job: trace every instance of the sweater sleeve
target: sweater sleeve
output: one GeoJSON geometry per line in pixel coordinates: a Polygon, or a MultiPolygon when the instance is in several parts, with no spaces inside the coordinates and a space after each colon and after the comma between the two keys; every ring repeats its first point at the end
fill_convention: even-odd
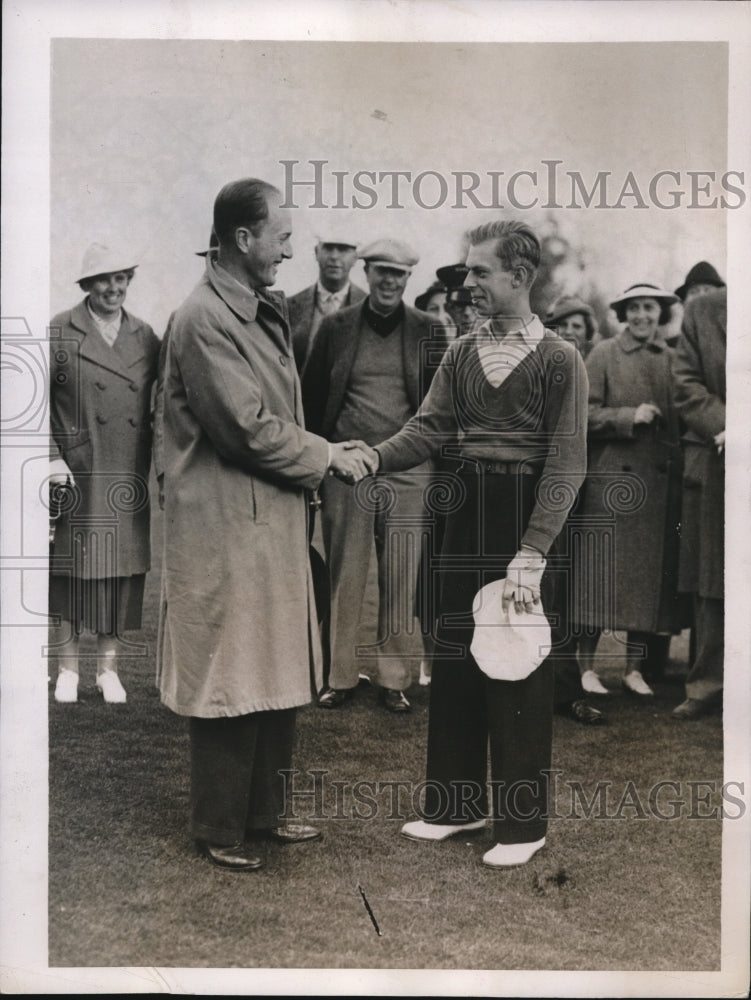
{"type": "MultiPolygon", "coordinates": [[[[586,461],[588,375],[578,351],[572,348],[566,352],[566,363],[564,371],[552,365],[546,366],[544,428],[549,444],[547,455],[537,489],[537,499],[522,539],[522,544],[530,546],[546,554],[561,531],[586,475],[586,461]]],[[[564,350],[559,344],[556,350],[564,350]]]]}
{"type": "Polygon", "coordinates": [[[606,405],[607,394],[607,371],[609,355],[612,348],[608,343],[601,343],[594,348],[587,359],[586,367],[589,383],[588,434],[594,440],[617,439],[630,439],[634,437],[634,418],[636,407],[628,406],[614,407],[606,405]]]}
{"type": "Polygon", "coordinates": [[[443,358],[427,393],[419,409],[400,431],[375,448],[380,457],[379,471],[384,472],[402,471],[414,467],[440,452],[442,445],[446,443],[455,443],[457,436],[457,426],[453,402],[452,386],[454,367],[454,353],[450,347],[443,358]]]}

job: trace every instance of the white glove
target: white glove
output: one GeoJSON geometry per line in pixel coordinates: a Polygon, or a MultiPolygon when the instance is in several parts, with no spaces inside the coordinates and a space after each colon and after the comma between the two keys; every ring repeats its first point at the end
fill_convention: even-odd
{"type": "Polygon", "coordinates": [[[50,481],[52,485],[67,485],[65,484],[75,485],[75,481],[72,473],[66,463],[62,458],[57,458],[50,461],[49,474],[50,481]]]}
{"type": "Polygon", "coordinates": [[[506,611],[510,604],[514,603],[515,610],[519,613],[533,610],[534,605],[540,604],[540,589],[541,581],[546,565],[546,561],[541,553],[531,548],[522,547],[508,565],[502,596],[502,607],[506,611]]]}

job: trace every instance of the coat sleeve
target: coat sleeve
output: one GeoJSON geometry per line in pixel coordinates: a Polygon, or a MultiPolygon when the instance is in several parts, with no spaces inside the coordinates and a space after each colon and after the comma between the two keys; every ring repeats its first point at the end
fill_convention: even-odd
{"type": "Polygon", "coordinates": [[[155,385],[154,399],[152,411],[153,431],[153,461],[155,473],[159,480],[164,474],[164,375],[167,347],[169,340],[174,316],[174,312],[170,317],[160,346],[157,369],[157,377],[155,385]]]}
{"type": "Polygon", "coordinates": [[[226,460],[251,472],[282,482],[312,488],[319,486],[328,466],[328,446],[325,440],[307,431],[293,420],[286,420],[271,412],[265,404],[261,385],[250,363],[240,353],[231,338],[205,315],[191,318],[189,326],[176,324],[171,335],[166,368],[169,376],[171,364],[175,365],[180,374],[190,410],[218,453],[226,460]]]}
{"type": "Polygon", "coordinates": [[[588,432],[591,439],[596,440],[619,439],[630,439],[634,437],[634,416],[637,408],[631,406],[613,407],[607,405],[608,393],[608,364],[612,350],[611,344],[604,343],[595,346],[587,359],[586,366],[589,383],[588,432]]]}
{"type": "Polygon", "coordinates": [[[675,406],[686,427],[702,440],[712,443],[715,436],[725,429],[725,401],[709,390],[701,351],[699,327],[695,303],[690,302],[685,311],[674,364],[675,406]]]}

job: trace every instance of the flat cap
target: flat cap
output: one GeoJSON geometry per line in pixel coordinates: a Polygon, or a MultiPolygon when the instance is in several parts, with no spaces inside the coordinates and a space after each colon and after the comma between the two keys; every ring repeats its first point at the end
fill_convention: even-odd
{"type": "Polygon", "coordinates": [[[366,262],[395,268],[409,272],[419,261],[419,256],[406,242],[388,238],[381,238],[360,249],[358,256],[366,262]]]}

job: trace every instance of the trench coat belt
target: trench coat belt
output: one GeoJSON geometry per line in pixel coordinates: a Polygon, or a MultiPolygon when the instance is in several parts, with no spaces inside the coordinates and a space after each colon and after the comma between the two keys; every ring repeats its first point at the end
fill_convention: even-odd
{"type": "Polygon", "coordinates": [[[474,474],[479,475],[486,473],[492,474],[539,475],[540,467],[525,461],[495,461],[463,457],[456,471],[459,474],[470,475],[474,474]]]}

